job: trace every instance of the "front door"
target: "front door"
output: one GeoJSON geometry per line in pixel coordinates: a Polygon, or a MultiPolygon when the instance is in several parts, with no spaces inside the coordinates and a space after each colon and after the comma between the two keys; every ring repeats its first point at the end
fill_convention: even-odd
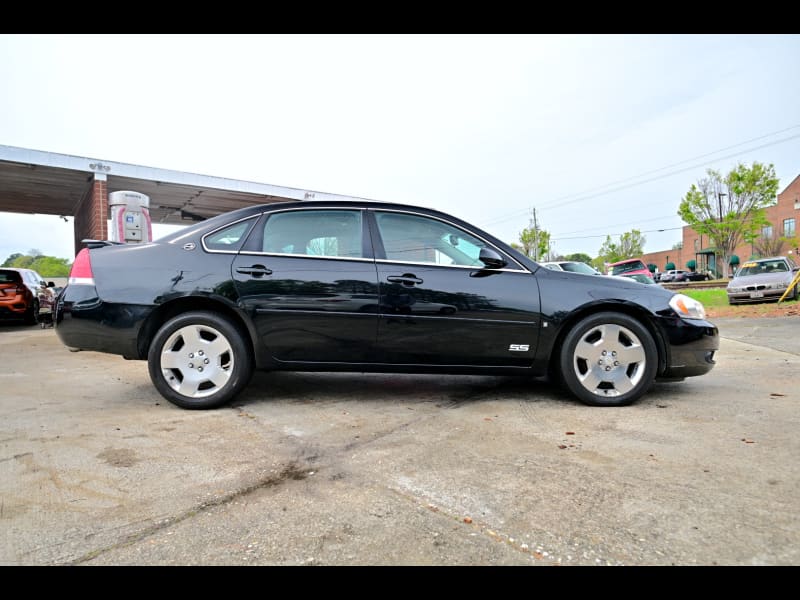
{"type": "Polygon", "coordinates": [[[380,316],[378,328],[378,349],[383,362],[435,366],[503,366],[524,367],[532,365],[538,339],[539,317],[539,294],[536,279],[529,272],[477,235],[441,219],[409,211],[377,210],[371,212],[377,237],[375,247],[380,297],[380,316]],[[483,247],[492,248],[507,259],[506,267],[489,269],[478,258],[483,247]]]}

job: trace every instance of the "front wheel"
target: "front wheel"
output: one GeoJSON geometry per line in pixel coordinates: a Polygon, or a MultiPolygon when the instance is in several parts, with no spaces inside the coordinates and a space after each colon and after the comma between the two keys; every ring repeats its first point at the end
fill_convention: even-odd
{"type": "Polygon", "coordinates": [[[151,379],[156,388],[163,397],[180,407],[190,409],[206,409],[218,407],[228,402],[246,386],[253,372],[253,359],[247,343],[237,327],[226,318],[204,311],[194,311],[177,316],[165,323],[153,338],[148,354],[148,366],[151,379]]]}
{"type": "Polygon", "coordinates": [[[595,406],[626,406],[637,400],[651,387],[656,373],[658,356],[654,340],[647,328],[634,318],[622,313],[602,312],[590,316],[577,323],[564,339],[560,357],[560,367],[562,379],[567,388],[583,403],[595,406]]]}

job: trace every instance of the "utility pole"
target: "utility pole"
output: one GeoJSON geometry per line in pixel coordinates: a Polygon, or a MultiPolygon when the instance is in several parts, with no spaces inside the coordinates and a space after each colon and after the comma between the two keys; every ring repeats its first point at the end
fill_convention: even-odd
{"type": "Polygon", "coordinates": [[[534,232],[534,260],[538,262],[539,258],[539,232],[536,211],[535,206],[532,209],[532,217],[534,232]]]}
{"type": "MultiPolygon", "coordinates": [[[[722,197],[728,195],[725,193],[717,192],[718,206],[718,215],[720,227],[719,230],[719,241],[723,240],[722,239],[722,224],[723,220],[722,209],[722,197]]],[[[718,270],[721,272],[723,277],[727,277],[728,265],[723,264],[720,270],[718,265],[718,270]]],[[[724,263],[724,257],[720,256],[724,263]]],[[[718,252],[719,248],[716,249],[718,252]]]]}

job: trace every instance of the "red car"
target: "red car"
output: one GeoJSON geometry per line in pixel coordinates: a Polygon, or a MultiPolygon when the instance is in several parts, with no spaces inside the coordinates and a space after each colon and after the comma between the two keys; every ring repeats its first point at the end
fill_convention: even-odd
{"type": "Polygon", "coordinates": [[[13,268],[0,268],[0,318],[9,319],[22,319],[27,324],[37,324],[39,320],[39,303],[38,296],[42,287],[54,287],[52,282],[45,282],[39,273],[31,269],[13,268]]]}
{"type": "Polygon", "coordinates": [[[648,268],[641,259],[632,258],[612,263],[608,265],[608,275],[612,275],[627,276],[637,274],[644,275],[651,279],[654,279],[648,268]]]}

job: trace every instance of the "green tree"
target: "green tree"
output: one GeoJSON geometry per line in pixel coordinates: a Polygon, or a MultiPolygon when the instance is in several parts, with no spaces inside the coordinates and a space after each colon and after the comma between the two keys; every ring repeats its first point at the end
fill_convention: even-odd
{"type": "Polygon", "coordinates": [[[640,230],[635,229],[620,235],[619,242],[614,242],[610,236],[607,236],[605,241],[598,252],[598,261],[602,263],[611,263],[639,256],[643,254],[643,250],[646,239],[642,234],[640,230]]]}
{"type": "Polygon", "coordinates": [[[775,174],[774,166],[753,162],[752,166],[748,167],[740,163],[726,175],[711,169],[706,170],[707,177],[693,184],[679,206],[678,215],[699,234],[707,236],[719,255],[723,268],[727,270],[734,249],[744,240],[754,240],[766,223],[765,208],[775,202],[779,181],[775,174]]]}
{"type": "Polygon", "coordinates": [[[49,256],[38,256],[32,263],[30,268],[38,272],[43,278],[52,277],[69,277],[70,267],[68,259],[49,256]]]}
{"type": "Polygon", "coordinates": [[[0,267],[12,267],[14,261],[18,258],[22,256],[24,256],[20,253],[13,253],[6,259],[0,267]]]}
{"type": "Polygon", "coordinates": [[[32,249],[28,254],[15,253],[9,256],[3,264],[2,267],[24,268],[36,270],[43,277],[68,277],[71,266],[69,259],[46,256],[36,249],[32,249]]]}
{"type": "Polygon", "coordinates": [[[10,266],[16,268],[31,268],[31,264],[34,262],[34,257],[29,255],[20,255],[13,261],[10,266]]]}
{"type": "Polygon", "coordinates": [[[581,262],[591,265],[593,260],[590,256],[584,253],[572,253],[563,258],[568,261],[581,262]]]}
{"type": "Polygon", "coordinates": [[[522,252],[527,256],[536,260],[546,256],[550,250],[550,233],[532,224],[529,227],[524,229],[519,235],[519,240],[522,252]]]}

